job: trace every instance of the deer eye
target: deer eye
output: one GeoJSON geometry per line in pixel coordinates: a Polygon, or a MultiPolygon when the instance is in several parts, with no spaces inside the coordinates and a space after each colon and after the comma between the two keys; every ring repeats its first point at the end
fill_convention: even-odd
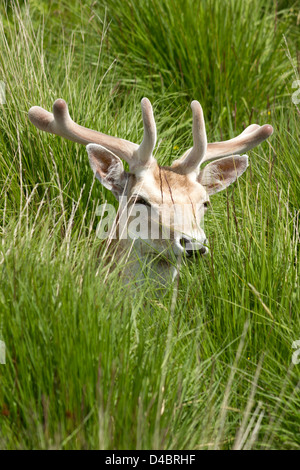
{"type": "Polygon", "coordinates": [[[143,198],[139,197],[138,197],[135,202],[135,204],[140,204],[150,207],[150,203],[143,198]]]}

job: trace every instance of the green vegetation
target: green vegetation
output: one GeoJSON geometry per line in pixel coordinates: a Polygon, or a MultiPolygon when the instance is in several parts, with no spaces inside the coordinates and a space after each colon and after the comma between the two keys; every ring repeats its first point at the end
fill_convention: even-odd
{"type": "Polygon", "coordinates": [[[25,448],[100,449],[205,449],[210,448],[299,449],[299,364],[292,364],[293,342],[300,339],[299,304],[299,188],[300,106],[292,102],[293,82],[299,79],[299,3],[265,0],[163,0],[83,2],[29,0],[25,2],[2,2],[0,32],[0,80],[6,84],[6,103],[0,106],[0,214],[1,228],[0,261],[0,339],[6,343],[6,365],[0,363],[0,449],[25,448]],[[169,287],[161,299],[151,285],[145,285],[134,298],[120,286],[119,271],[110,272],[98,259],[103,247],[96,237],[97,205],[105,200],[113,202],[113,196],[93,180],[84,147],[38,131],[27,119],[28,109],[35,104],[50,109],[58,96],[68,101],[71,115],[80,124],[139,143],[143,134],[139,100],[146,95],[153,102],[160,143],[156,156],[162,165],[179,156],[192,143],[190,102],[197,98],[203,106],[209,141],[232,138],[252,122],[273,124],[275,131],[269,141],[249,152],[250,168],[236,184],[214,197],[206,221],[206,232],[209,238],[210,256],[184,265],[179,282],[169,287]]]}

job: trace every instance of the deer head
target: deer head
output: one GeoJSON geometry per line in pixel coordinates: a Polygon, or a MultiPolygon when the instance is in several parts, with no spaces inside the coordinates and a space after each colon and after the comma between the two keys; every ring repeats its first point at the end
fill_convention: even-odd
{"type": "Polygon", "coordinates": [[[206,237],[201,222],[209,206],[210,196],[226,188],[244,173],[248,165],[248,156],[240,154],[258,145],[272,134],[273,128],[269,125],[260,126],[255,124],[250,125],[237,137],[227,141],[211,143],[207,143],[203,111],[198,101],[193,101],[191,105],[193,116],[193,147],[189,149],[169,167],[161,167],[153,156],[153,152],[156,142],[156,127],[151,104],[147,98],[143,98],[141,102],[144,131],[143,139],[140,145],[85,128],[75,123],[70,117],[67,105],[63,99],[56,100],[53,107],[53,114],[37,106],[32,107],[29,111],[29,118],[34,125],[44,131],[61,136],[67,139],[86,145],[90,165],[97,179],[120,200],[126,195],[127,204],[130,209],[146,208],[144,224],[158,223],[160,236],[154,240],[150,237],[142,242],[138,240],[141,255],[171,251],[177,257],[183,255],[204,255],[208,252],[206,237]],[[182,208],[183,219],[176,217],[177,208],[182,208]],[[129,165],[129,172],[125,171],[121,159],[125,160],[129,165]],[[200,170],[201,163],[213,161],[200,170]],[[158,215],[158,222],[153,222],[153,213],[158,215]],[[168,230],[168,238],[163,236],[164,228],[168,230]]]}

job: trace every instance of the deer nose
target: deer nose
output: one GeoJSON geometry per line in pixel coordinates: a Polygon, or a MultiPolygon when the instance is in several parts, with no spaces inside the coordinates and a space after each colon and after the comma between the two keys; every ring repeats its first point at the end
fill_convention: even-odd
{"type": "MultiPolygon", "coordinates": [[[[185,253],[187,257],[195,256],[204,255],[208,252],[208,248],[205,246],[198,244],[194,243],[190,240],[184,237],[180,239],[180,243],[185,249],[185,253]]],[[[207,238],[204,242],[205,245],[207,242],[207,238]]]]}

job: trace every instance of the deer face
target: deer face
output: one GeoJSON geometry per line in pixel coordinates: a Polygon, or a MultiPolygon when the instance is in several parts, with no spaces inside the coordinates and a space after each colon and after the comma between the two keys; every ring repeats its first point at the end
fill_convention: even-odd
{"type": "Polygon", "coordinates": [[[127,196],[129,214],[136,213],[142,214],[141,225],[147,230],[143,230],[145,243],[140,245],[143,253],[152,254],[162,253],[168,256],[185,254],[190,257],[193,253],[202,255],[208,252],[206,237],[203,228],[203,218],[209,204],[209,197],[204,187],[189,175],[182,175],[168,167],[159,167],[157,163],[139,175],[129,175],[127,196]]]}
{"type": "Polygon", "coordinates": [[[248,167],[248,155],[235,155],[257,145],[274,132],[271,126],[265,125],[261,127],[255,124],[251,125],[239,136],[229,141],[207,144],[206,134],[202,108],[197,101],[192,101],[193,123],[193,147],[187,151],[169,167],[160,167],[153,156],[156,139],[156,129],[152,107],[148,99],[144,98],[141,103],[144,127],[144,138],[140,145],[121,139],[90,130],[80,126],[71,120],[66,103],[60,99],[54,103],[52,114],[39,107],[32,107],[29,112],[29,118],[38,128],[86,145],[90,164],[97,179],[116,196],[120,203],[121,212],[126,209],[127,219],[127,234],[137,242],[141,255],[161,253],[168,256],[179,256],[184,253],[189,257],[193,254],[204,255],[208,252],[206,236],[203,229],[204,214],[208,209],[210,196],[224,189],[234,182],[248,167]],[[148,234],[144,237],[136,236],[131,227],[137,211],[141,213],[139,223],[148,234]],[[128,161],[130,172],[125,172],[121,159],[128,161]],[[201,169],[199,165],[210,160],[215,160],[201,169]]]}
{"type": "Polygon", "coordinates": [[[161,252],[165,257],[180,256],[205,255],[208,251],[206,235],[203,229],[203,220],[210,203],[209,196],[225,188],[246,170],[248,162],[247,156],[241,156],[229,157],[210,164],[201,172],[190,172],[185,174],[181,172],[181,167],[175,164],[171,167],[160,167],[154,159],[150,161],[146,168],[136,169],[134,173],[125,173],[121,160],[99,145],[89,144],[87,149],[91,166],[96,176],[104,186],[111,190],[120,201],[121,211],[126,211],[127,217],[126,231],[129,238],[139,240],[139,250],[142,255],[156,255],[161,252]],[[137,215],[139,224],[143,229],[138,234],[131,228],[137,215]],[[106,164],[104,169],[104,160],[106,164]]]}

